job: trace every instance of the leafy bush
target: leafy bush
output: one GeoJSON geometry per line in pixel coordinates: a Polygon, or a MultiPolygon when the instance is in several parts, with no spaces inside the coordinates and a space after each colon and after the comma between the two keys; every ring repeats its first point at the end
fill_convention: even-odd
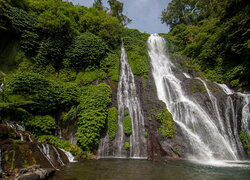
{"type": "Polygon", "coordinates": [[[117,49],[118,50],[112,51],[114,52],[109,52],[107,56],[104,60],[101,61],[101,64],[102,68],[108,72],[108,75],[111,80],[114,81],[118,82],[119,80],[119,68],[120,62],[119,64],[121,51],[117,49]]]}
{"type": "Polygon", "coordinates": [[[36,135],[42,135],[46,134],[49,135],[53,133],[55,131],[56,127],[55,119],[52,117],[48,115],[44,116],[36,116],[33,118],[25,122],[25,127],[31,132],[36,135]]]}
{"type": "Polygon", "coordinates": [[[21,9],[14,7],[10,7],[8,10],[8,15],[11,21],[11,28],[16,31],[15,32],[19,34],[25,31],[29,31],[34,32],[35,30],[35,25],[39,22],[38,17],[32,14],[29,14],[25,11],[21,9]]]}
{"type": "Polygon", "coordinates": [[[240,138],[243,144],[243,146],[246,150],[248,155],[250,156],[250,141],[249,143],[250,132],[247,133],[249,134],[245,134],[242,130],[240,133],[240,138]]]}
{"type": "Polygon", "coordinates": [[[117,107],[113,107],[109,110],[108,115],[108,130],[109,138],[112,140],[114,140],[116,135],[116,131],[118,119],[118,112],[116,108],[117,107]]]}
{"type": "Polygon", "coordinates": [[[128,110],[125,110],[124,113],[124,131],[125,135],[130,136],[132,133],[132,121],[130,115],[129,117],[129,113],[128,110]]]}
{"type": "Polygon", "coordinates": [[[32,106],[27,106],[27,110],[28,109],[36,113],[42,113],[51,112],[55,110],[61,109],[63,107],[70,107],[76,103],[79,95],[79,89],[76,85],[69,83],[59,83],[48,79],[40,75],[35,73],[26,72],[20,73],[13,74],[7,78],[5,90],[6,94],[18,94],[24,96],[28,100],[35,102],[32,106]]]}
{"type": "Polygon", "coordinates": [[[66,57],[63,62],[65,67],[73,67],[78,70],[82,68],[85,68],[90,65],[99,65],[101,59],[103,59],[106,55],[107,50],[107,46],[103,40],[97,36],[91,33],[85,33],[78,36],[74,39],[72,44],[70,48],[66,53],[66,57]]]}
{"type": "Polygon", "coordinates": [[[67,122],[75,118],[76,118],[76,111],[74,106],[72,106],[70,110],[66,113],[63,115],[63,122],[67,122]]]}
{"type": "Polygon", "coordinates": [[[83,87],[82,92],[82,94],[80,98],[80,103],[77,108],[78,115],[78,119],[77,123],[78,127],[77,133],[77,139],[80,146],[83,150],[87,151],[91,151],[98,146],[99,140],[99,138],[105,126],[105,121],[107,117],[107,107],[110,105],[111,101],[111,93],[112,93],[110,88],[107,84],[101,83],[101,84],[93,86],[83,87]]]}
{"type": "Polygon", "coordinates": [[[33,116],[23,108],[25,108],[25,106],[34,104],[34,102],[30,101],[28,101],[23,97],[19,95],[15,95],[3,96],[5,95],[1,93],[0,95],[4,97],[2,101],[3,102],[0,102],[0,117],[6,120],[15,121],[23,122],[22,121],[30,119],[33,116]]]}
{"type": "Polygon", "coordinates": [[[79,72],[77,76],[76,81],[77,85],[83,84],[86,85],[91,83],[96,80],[102,80],[107,78],[107,74],[101,69],[89,66],[89,67],[86,68],[84,72],[79,72]]]}
{"type": "Polygon", "coordinates": [[[129,150],[130,146],[129,142],[125,142],[124,146],[126,150],[129,150]]]}
{"type": "Polygon", "coordinates": [[[144,33],[144,34],[139,32],[138,30],[131,30],[125,29],[123,33],[123,40],[124,46],[127,52],[129,63],[133,72],[133,74],[141,76],[147,77],[149,68],[149,62],[148,57],[146,39],[147,41],[148,34],[144,33]]]}
{"type": "Polygon", "coordinates": [[[159,112],[155,117],[158,122],[161,123],[161,127],[158,130],[164,138],[173,138],[175,130],[175,128],[173,126],[173,119],[171,113],[166,109],[168,108],[164,108],[163,110],[162,108],[162,112],[159,112]]]}

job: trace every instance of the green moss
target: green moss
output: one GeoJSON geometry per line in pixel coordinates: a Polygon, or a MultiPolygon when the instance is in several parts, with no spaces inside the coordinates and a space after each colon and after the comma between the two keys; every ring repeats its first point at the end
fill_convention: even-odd
{"type": "Polygon", "coordinates": [[[194,84],[192,87],[191,93],[192,92],[193,93],[197,92],[198,87],[194,84]]]}
{"type": "Polygon", "coordinates": [[[124,134],[128,136],[130,136],[132,133],[132,121],[130,115],[129,117],[129,113],[128,110],[125,110],[124,113],[124,134]]]}
{"type": "Polygon", "coordinates": [[[116,108],[117,107],[113,107],[109,110],[108,115],[108,131],[109,137],[111,140],[115,139],[116,133],[117,124],[118,118],[118,112],[116,108]]]}
{"type": "Polygon", "coordinates": [[[161,123],[161,127],[158,130],[164,138],[173,138],[175,130],[175,128],[173,126],[173,119],[171,113],[166,109],[168,108],[165,108],[155,116],[157,121],[160,123],[161,123]]]}
{"type": "Polygon", "coordinates": [[[13,144],[22,144],[23,142],[22,141],[18,139],[19,140],[13,140],[13,144]]]}
{"type": "Polygon", "coordinates": [[[129,150],[130,146],[129,142],[125,142],[124,146],[126,150],[129,150]]]}
{"type": "Polygon", "coordinates": [[[147,139],[148,136],[148,132],[146,130],[144,134],[147,139]]]}
{"type": "Polygon", "coordinates": [[[20,144],[19,149],[22,155],[23,161],[23,168],[27,168],[32,165],[36,164],[36,161],[33,155],[32,156],[32,152],[29,148],[29,146],[24,144],[25,145],[21,145],[20,144]]]}
{"type": "Polygon", "coordinates": [[[157,108],[152,108],[151,111],[151,113],[155,113],[157,110],[157,108]]]}
{"type": "Polygon", "coordinates": [[[16,151],[14,150],[9,150],[5,152],[5,158],[8,168],[8,169],[13,170],[14,169],[15,157],[16,151]]]}
{"type": "Polygon", "coordinates": [[[196,82],[197,83],[192,85],[191,93],[201,92],[206,93],[207,92],[205,87],[202,82],[198,81],[196,82]]]}
{"type": "Polygon", "coordinates": [[[250,132],[244,133],[242,130],[240,133],[240,138],[243,144],[243,146],[246,150],[248,155],[250,155],[250,141],[249,143],[250,132]]]}
{"type": "Polygon", "coordinates": [[[148,120],[151,121],[152,121],[152,117],[148,117],[148,120]]]}

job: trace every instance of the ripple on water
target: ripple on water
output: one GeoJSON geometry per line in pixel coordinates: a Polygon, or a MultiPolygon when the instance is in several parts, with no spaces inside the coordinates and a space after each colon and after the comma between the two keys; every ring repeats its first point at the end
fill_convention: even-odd
{"type": "Polygon", "coordinates": [[[163,163],[149,161],[145,160],[125,159],[102,159],[96,161],[92,160],[76,163],[70,164],[66,167],[56,173],[52,179],[69,180],[86,180],[84,179],[93,180],[97,179],[104,180],[113,180],[111,179],[120,180],[161,180],[194,179],[212,179],[210,180],[219,179],[250,179],[250,164],[248,161],[242,162],[243,161],[235,162],[225,162],[221,164],[217,163],[217,166],[206,164],[198,164],[193,162],[182,160],[171,160],[167,162],[163,163]],[[229,166],[231,165],[240,165],[238,166],[229,166]]]}

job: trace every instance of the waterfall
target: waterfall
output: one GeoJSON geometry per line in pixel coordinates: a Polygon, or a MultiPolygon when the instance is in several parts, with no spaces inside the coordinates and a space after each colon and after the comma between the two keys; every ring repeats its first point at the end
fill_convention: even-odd
{"type": "Polygon", "coordinates": [[[50,154],[49,145],[47,144],[44,145],[43,143],[42,146],[44,148],[41,148],[38,144],[37,146],[40,151],[48,161],[51,165],[51,166],[57,170],[60,170],[56,168],[53,163],[50,157],[50,154]]]}
{"type": "Polygon", "coordinates": [[[63,151],[67,157],[70,163],[71,162],[77,162],[77,161],[73,159],[75,159],[73,155],[69,152],[63,149],[59,148],[59,149],[63,151]]]}
{"type": "MultiPolygon", "coordinates": [[[[148,51],[151,61],[153,77],[156,85],[158,98],[164,102],[171,113],[176,124],[185,136],[182,138],[189,144],[188,151],[190,158],[206,161],[231,160],[239,160],[239,150],[242,151],[242,146],[238,136],[237,125],[237,114],[234,108],[233,103],[231,98],[229,98],[224,102],[226,111],[225,112],[225,120],[221,112],[219,111],[217,99],[208,88],[207,84],[203,79],[198,79],[202,82],[206,89],[207,93],[213,112],[211,112],[199,102],[198,102],[184,91],[185,87],[185,81],[189,81],[193,80],[190,76],[179,72],[175,66],[166,55],[166,43],[164,39],[156,34],[152,34],[148,40],[148,51]]],[[[248,97],[248,98],[244,97],[245,101],[242,110],[242,129],[249,130],[249,95],[244,95],[248,97]]],[[[224,88],[225,95],[229,96],[232,92],[223,85],[220,88],[224,88]]]]}
{"type": "Polygon", "coordinates": [[[9,121],[3,121],[3,123],[4,123],[8,126],[16,130],[23,131],[25,131],[25,128],[20,125],[17,123],[16,123],[9,121]]]}
{"type": "Polygon", "coordinates": [[[30,142],[33,142],[33,139],[32,141],[30,134],[28,137],[30,142]]]}
{"type": "Polygon", "coordinates": [[[24,141],[24,139],[22,133],[20,133],[20,140],[23,141],[24,141]]]}
{"type": "Polygon", "coordinates": [[[126,158],[124,157],[137,158],[147,158],[147,144],[145,136],[144,118],[142,114],[142,111],[136,89],[135,80],[130,65],[129,66],[127,55],[124,47],[122,43],[121,47],[120,68],[119,76],[119,80],[117,92],[118,110],[118,121],[115,139],[112,141],[113,147],[109,149],[109,141],[108,134],[103,138],[101,140],[99,146],[98,154],[101,156],[109,156],[109,151],[113,151],[110,154],[114,157],[121,157],[126,158]],[[132,134],[128,138],[124,133],[124,113],[125,109],[128,109],[129,114],[131,118],[132,124],[132,134]],[[130,145],[129,152],[125,149],[124,145],[127,140],[130,145]]]}
{"type": "Polygon", "coordinates": [[[53,146],[52,146],[57,155],[57,159],[62,167],[63,166],[65,165],[61,159],[60,155],[57,149],[53,146]]]}

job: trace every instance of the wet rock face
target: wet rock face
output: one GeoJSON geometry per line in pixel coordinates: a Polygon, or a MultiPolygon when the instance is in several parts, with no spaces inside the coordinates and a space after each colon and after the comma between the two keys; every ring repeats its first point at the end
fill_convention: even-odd
{"type": "MultiPolygon", "coordinates": [[[[57,169],[64,165],[68,163],[69,161],[67,157],[64,152],[50,144],[41,143],[36,140],[30,136],[29,132],[25,131],[21,131],[3,124],[0,124],[0,135],[1,165],[1,169],[4,175],[7,171],[12,176],[17,173],[15,169],[18,168],[18,169],[23,168],[27,168],[36,164],[39,164],[39,167],[44,168],[48,168],[57,169]]],[[[38,173],[35,173],[35,175],[29,175],[24,178],[28,179],[31,178],[36,179],[38,173]]],[[[37,171],[42,172],[42,169],[37,171]]],[[[46,173],[44,172],[46,175],[47,171],[46,169],[46,173]]]]}
{"type": "Polygon", "coordinates": [[[175,131],[174,138],[172,139],[163,138],[161,134],[158,132],[158,128],[162,125],[156,120],[155,115],[159,112],[166,107],[165,103],[159,100],[158,101],[157,92],[151,72],[150,72],[147,78],[135,76],[135,79],[139,97],[145,119],[145,127],[148,134],[147,138],[148,150],[148,159],[151,160],[157,160],[155,161],[161,160],[166,157],[185,157],[186,151],[186,145],[183,141],[183,134],[177,129],[179,128],[174,125],[177,130],[175,131]],[[154,111],[156,112],[151,112],[154,111]]]}

